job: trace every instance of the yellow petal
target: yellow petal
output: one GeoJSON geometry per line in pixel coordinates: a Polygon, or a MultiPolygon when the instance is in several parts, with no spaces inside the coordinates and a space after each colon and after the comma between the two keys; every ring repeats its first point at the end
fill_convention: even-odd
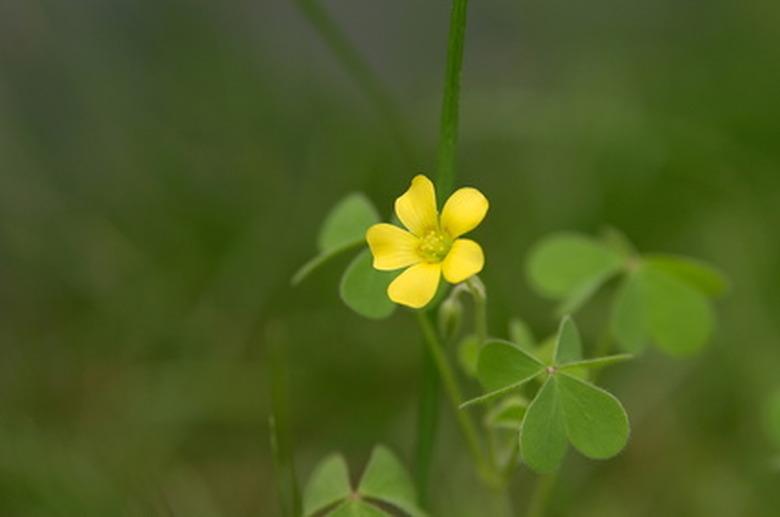
{"type": "Polygon", "coordinates": [[[388,287],[388,295],[393,302],[408,306],[414,308],[420,308],[428,304],[435,295],[439,282],[441,270],[441,264],[437,263],[420,263],[410,267],[399,275],[388,287]]]}
{"type": "Polygon", "coordinates": [[[426,232],[438,228],[438,220],[434,185],[425,175],[417,175],[412,181],[408,190],[395,201],[395,212],[402,223],[414,234],[422,238],[426,232]]]}
{"type": "Polygon", "coordinates": [[[410,233],[396,226],[384,223],[372,225],[367,231],[366,238],[374,259],[373,267],[379,270],[394,270],[418,263],[421,259],[416,251],[419,244],[419,239],[410,233]]]}
{"type": "Polygon", "coordinates": [[[458,190],[452,194],[445,204],[442,213],[441,221],[442,227],[451,237],[455,238],[468,232],[478,226],[485,216],[488,210],[489,204],[487,199],[478,189],[467,187],[458,190]]]}
{"type": "Polygon", "coordinates": [[[484,265],[484,255],[480,245],[473,241],[468,239],[457,239],[453,244],[448,254],[442,263],[442,269],[445,279],[452,284],[459,283],[480,272],[484,265]]]}

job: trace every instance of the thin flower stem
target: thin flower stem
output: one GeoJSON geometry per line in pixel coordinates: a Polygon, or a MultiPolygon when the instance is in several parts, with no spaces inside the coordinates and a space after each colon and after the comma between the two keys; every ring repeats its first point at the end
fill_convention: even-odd
{"type": "Polygon", "coordinates": [[[469,451],[473,458],[481,475],[485,476],[487,481],[494,482],[494,476],[491,468],[483,453],[476,428],[470,414],[466,411],[458,409],[462,401],[462,397],[453,368],[438,338],[433,325],[423,311],[416,311],[417,319],[429,350],[439,373],[445,391],[456,416],[457,420],[468,446],[469,451]]]}
{"type": "Polygon", "coordinates": [[[345,33],[333,20],[326,10],[315,0],[294,0],[301,11],[315,29],[320,37],[330,49],[346,71],[352,78],[385,121],[404,159],[411,168],[415,162],[413,148],[409,141],[398,107],[377,76],[366,62],[345,33]]]}
{"type": "Polygon", "coordinates": [[[431,353],[426,346],[421,351],[423,356],[422,360],[421,391],[419,399],[415,468],[415,481],[420,505],[425,508],[428,503],[430,470],[432,461],[439,414],[439,388],[440,382],[437,368],[431,353]]]}
{"type": "Polygon", "coordinates": [[[453,0],[451,12],[446,65],[440,124],[440,137],[438,151],[438,175],[437,184],[440,201],[446,199],[453,187],[455,178],[455,151],[458,134],[460,83],[462,67],[468,0],[453,0]]]}
{"type": "Polygon", "coordinates": [[[294,446],[290,432],[289,413],[288,360],[284,349],[285,341],[284,329],[279,326],[271,324],[267,330],[267,339],[269,354],[271,409],[271,415],[269,419],[269,435],[281,514],[285,517],[297,517],[301,512],[301,498],[293,459],[294,455],[294,446]]]}

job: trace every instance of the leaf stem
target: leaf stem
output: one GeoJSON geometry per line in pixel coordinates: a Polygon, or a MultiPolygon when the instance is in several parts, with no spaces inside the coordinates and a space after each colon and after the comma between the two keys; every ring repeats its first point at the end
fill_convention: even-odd
{"type": "Polygon", "coordinates": [[[490,466],[483,453],[476,427],[469,413],[458,409],[463,399],[454,371],[438,338],[433,325],[423,311],[416,311],[417,319],[429,350],[437,369],[445,391],[456,416],[459,425],[466,441],[470,453],[481,475],[490,483],[495,483],[495,477],[490,466]]]}
{"type": "Polygon", "coordinates": [[[453,0],[451,12],[443,95],[440,126],[440,137],[438,149],[438,168],[437,191],[441,202],[448,196],[454,184],[455,174],[455,151],[458,132],[460,84],[462,67],[468,0],[453,0]]]}

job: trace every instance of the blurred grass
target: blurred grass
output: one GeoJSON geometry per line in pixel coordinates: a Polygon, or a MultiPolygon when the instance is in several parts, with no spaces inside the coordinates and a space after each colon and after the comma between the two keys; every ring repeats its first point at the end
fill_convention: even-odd
{"type": "MultiPolygon", "coordinates": [[[[386,442],[410,460],[413,444],[420,343],[411,319],[399,313],[386,323],[365,322],[341,306],[335,290],[345,260],[335,261],[294,291],[288,285],[290,275],[313,251],[317,225],[327,208],[346,192],[363,189],[387,215],[394,197],[417,171],[433,171],[447,2],[367,4],[340,0],[328,4],[395,93],[424,159],[408,171],[387,130],[290,4],[265,3],[12,1],[0,11],[0,515],[273,515],[278,511],[268,448],[264,333],[270,321],[285,327],[290,342],[292,419],[299,473],[306,476],[316,459],[336,448],[361,465],[375,442],[386,442]]],[[[681,252],[713,262],[729,273],[734,289],[721,305],[718,337],[701,357],[680,363],[654,356],[616,370],[604,380],[623,399],[634,422],[631,445],[618,460],[595,463],[572,456],[553,495],[552,515],[770,515],[780,504],[777,473],[767,466],[775,452],[762,431],[761,409],[768,389],[778,385],[780,282],[780,150],[776,143],[780,103],[779,7],[776,2],[621,2],[602,0],[577,6],[559,1],[472,4],[465,60],[459,157],[460,182],[476,184],[491,198],[491,214],[477,234],[488,260],[484,276],[490,295],[492,333],[501,334],[509,316],[523,316],[542,335],[554,328],[551,305],[531,295],[522,274],[529,243],[553,229],[596,230],[604,223],[621,227],[642,249],[681,252]]],[[[476,515],[485,508],[451,415],[444,411],[433,475],[437,515],[476,515]]],[[[588,343],[595,343],[606,306],[598,302],[578,316],[588,343]]],[[[517,507],[527,500],[530,476],[523,471],[512,484],[517,507]]]]}

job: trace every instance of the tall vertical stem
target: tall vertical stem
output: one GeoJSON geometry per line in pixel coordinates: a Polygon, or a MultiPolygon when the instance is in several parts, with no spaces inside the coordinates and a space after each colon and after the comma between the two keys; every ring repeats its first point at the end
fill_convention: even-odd
{"type": "Polygon", "coordinates": [[[269,425],[270,443],[274,468],[281,514],[285,517],[298,517],[301,511],[301,499],[293,459],[294,447],[289,426],[288,367],[286,352],[284,348],[285,342],[283,329],[277,325],[269,325],[266,336],[269,355],[269,371],[271,402],[271,415],[269,419],[269,425]]]}
{"type": "Polygon", "coordinates": [[[447,56],[441,114],[440,137],[438,149],[438,161],[437,184],[440,201],[446,199],[453,187],[455,176],[455,152],[458,134],[460,85],[467,13],[468,0],[453,0],[451,13],[447,52],[447,56]]]}
{"type": "Polygon", "coordinates": [[[422,354],[421,391],[419,395],[418,410],[417,438],[415,458],[415,482],[418,493],[419,502],[423,507],[427,507],[429,496],[429,480],[439,416],[439,388],[440,380],[437,368],[432,355],[427,347],[423,347],[422,354]]]}
{"type": "Polygon", "coordinates": [[[469,413],[458,409],[463,400],[459,386],[454,371],[443,347],[437,335],[433,325],[422,311],[417,311],[418,320],[429,351],[439,372],[445,392],[455,412],[457,420],[466,441],[467,445],[480,473],[490,482],[494,482],[493,473],[488,462],[483,453],[476,427],[469,413]]]}

